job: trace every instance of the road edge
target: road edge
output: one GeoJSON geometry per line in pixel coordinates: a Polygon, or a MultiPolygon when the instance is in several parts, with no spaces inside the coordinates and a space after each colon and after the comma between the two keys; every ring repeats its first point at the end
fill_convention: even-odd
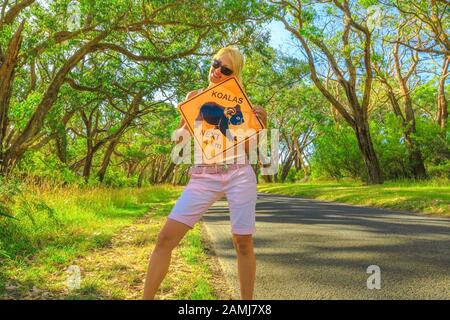
{"type": "Polygon", "coordinates": [[[309,200],[321,203],[328,204],[334,204],[338,205],[347,206],[357,207],[371,209],[378,209],[388,211],[399,214],[410,215],[414,216],[421,217],[435,218],[445,220],[450,220],[450,216],[440,215],[433,213],[427,213],[419,211],[411,211],[399,209],[391,208],[392,207],[373,206],[357,204],[346,203],[342,202],[332,201],[323,200],[315,198],[310,198],[303,196],[290,195],[284,194],[264,192],[259,191],[256,193],[264,195],[273,195],[294,198],[298,198],[306,200],[309,200]]]}
{"type": "Polygon", "coordinates": [[[207,263],[209,269],[213,277],[211,284],[215,294],[219,300],[237,300],[240,298],[235,296],[234,292],[233,287],[229,281],[226,277],[223,271],[223,267],[217,254],[213,241],[212,241],[207,227],[205,223],[201,221],[201,232],[202,244],[206,254],[208,256],[207,263]]]}

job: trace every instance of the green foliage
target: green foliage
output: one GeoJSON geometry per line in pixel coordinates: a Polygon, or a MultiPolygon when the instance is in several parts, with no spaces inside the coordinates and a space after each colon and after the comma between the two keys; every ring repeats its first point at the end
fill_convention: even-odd
{"type": "Polygon", "coordinates": [[[449,120],[445,132],[435,123],[424,117],[419,117],[416,122],[417,132],[414,137],[423,152],[426,162],[432,165],[437,165],[444,164],[450,160],[450,131],[449,120]]]}
{"type": "Polygon", "coordinates": [[[12,210],[4,204],[0,202],[0,217],[5,217],[9,218],[16,219],[12,214],[12,210]]]}
{"type": "Polygon", "coordinates": [[[20,185],[20,181],[17,179],[6,179],[0,175],[0,218],[5,217],[13,219],[18,219],[14,215],[13,211],[11,207],[13,203],[12,198],[21,192],[20,185]]]}
{"type": "Polygon", "coordinates": [[[358,0],[358,2],[363,8],[367,8],[371,6],[378,5],[379,5],[379,1],[377,0],[358,0]]]}
{"type": "MultiPolygon", "coordinates": [[[[353,25],[349,31],[348,43],[344,43],[344,15],[341,8],[332,2],[301,1],[301,8],[296,2],[276,3],[255,0],[199,1],[181,1],[175,5],[166,1],[141,2],[130,0],[100,1],[85,0],[75,1],[63,0],[54,2],[38,1],[25,8],[13,23],[0,26],[0,47],[6,49],[21,20],[26,21],[7,111],[8,120],[5,128],[0,128],[8,136],[1,141],[2,158],[27,127],[32,128],[19,149],[26,151],[16,159],[13,174],[73,184],[99,185],[105,167],[104,183],[113,187],[152,183],[165,173],[173,143],[169,138],[180,122],[180,114],[175,107],[191,90],[207,86],[211,56],[221,47],[232,43],[244,52],[247,61],[243,74],[245,90],[253,103],[267,108],[269,127],[280,129],[282,148],[308,137],[303,156],[310,163],[314,176],[364,179],[366,175],[353,131],[343,121],[324,96],[310,80],[310,67],[300,49],[289,56],[268,46],[269,34],[264,28],[266,23],[281,16],[305,37],[316,60],[319,79],[334,97],[351,113],[346,92],[339,84],[334,70],[323,64],[327,54],[332,55],[347,81],[350,73],[345,58],[352,61],[357,77],[355,87],[357,99],[361,100],[366,81],[363,33],[353,25]],[[112,45],[87,53],[74,67],[66,65],[70,58],[91,40],[100,36],[105,37],[99,42],[112,45]],[[35,114],[38,106],[46,103],[49,93],[57,97],[42,115],[35,114]],[[94,153],[92,163],[85,161],[90,150],[94,153]],[[325,55],[316,39],[329,51],[325,55]],[[63,80],[60,87],[51,87],[59,80],[63,80]],[[132,104],[139,95],[138,106],[132,104]]],[[[381,70],[372,70],[375,77],[372,87],[370,129],[377,155],[385,177],[391,179],[412,177],[400,119],[393,116],[385,88],[379,78],[386,78],[403,110],[403,102],[393,70],[392,42],[398,35],[409,41],[411,33],[431,42],[436,51],[441,47],[431,28],[415,21],[430,14],[427,1],[404,1],[387,6],[373,0],[350,1],[349,9],[354,22],[366,26],[369,15],[382,14],[383,23],[371,29],[371,62],[381,70]]],[[[417,129],[412,138],[422,152],[426,167],[432,175],[444,176],[449,157],[449,124],[445,132],[434,123],[440,71],[438,67],[444,57],[436,53],[431,64],[428,53],[423,52],[409,81],[417,129]]],[[[414,53],[402,44],[399,49],[401,69],[405,73],[414,53]]],[[[291,169],[287,180],[297,180],[304,171],[297,173],[291,169]]],[[[447,12],[442,11],[442,25],[446,31],[448,25],[447,12]]],[[[442,10],[442,2],[431,3],[432,10],[442,10]]],[[[174,180],[180,181],[182,169],[174,180]]],[[[168,173],[166,180],[171,182],[172,176],[168,173]]]]}
{"type": "Polygon", "coordinates": [[[360,155],[355,134],[351,128],[345,125],[338,127],[331,123],[320,128],[321,135],[314,140],[314,152],[311,160],[312,174],[314,178],[324,177],[340,179],[346,176],[354,178],[361,178],[365,177],[365,168],[360,155]]]}
{"type": "MultiPolygon", "coordinates": [[[[314,150],[312,158],[312,175],[316,178],[321,177],[339,179],[346,177],[364,180],[365,170],[358,150],[355,132],[349,126],[343,126],[338,129],[334,124],[330,124],[319,128],[320,135],[314,142],[314,150]]],[[[388,180],[413,178],[408,156],[408,151],[405,143],[403,130],[400,123],[400,119],[393,114],[385,114],[382,122],[376,121],[370,121],[371,134],[384,176],[388,180]]],[[[412,137],[420,146],[428,173],[431,177],[444,178],[448,176],[448,153],[444,153],[450,144],[449,135],[443,136],[441,130],[438,125],[426,118],[418,118],[416,123],[417,131],[412,137]]]]}
{"type": "Polygon", "coordinates": [[[137,185],[137,181],[138,177],[134,175],[130,177],[127,177],[122,170],[110,168],[105,176],[104,183],[106,185],[113,187],[136,187],[137,185]]]}
{"type": "MultiPolygon", "coordinates": [[[[303,170],[301,170],[297,171],[294,167],[291,167],[286,178],[286,182],[297,182],[302,180],[305,176],[305,174],[303,170]]],[[[279,174],[281,174],[280,172],[279,174]]]]}
{"type": "Polygon", "coordinates": [[[27,122],[41,100],[42,98],[42,93],[38,92],[32,92],[26,99],[22,101],[13,103],[11,107],[10,114],[11,120],[15,122],[17,126],[21,129],[25,127],[27,122]]]}
{"type": "Polygon", "coordinates": [[[409,166],[408,155],[407,149],[404,141],[403,132],[401,128],[400,119],[393,114],[386,114],[384,117],[383,122],[372,121],[370,122],[372,135],[374,142],[374,146],[379,157],[380,165],[383,171],[383,174],[386,179],[398,179],[411,177],[411,170],[409,166]]]}
{"type": "Polygon", "coordinates": [[[83,179],[74,172],[65,164],[60,161],[56,155],[49,152],[38,152],[30,151],[25,154],[19,166],[22,172],[26,172],[32,176],[39,177],[48,180],[71,183],[82,183],[83,179]]]}
{"type": "Polygon", "coordinates": [[[437,165],[430,164],[428,167],[428,172],[430,176],[437,178],[446,179],[450,180],[450,160],[446,160],[437,165]]]}

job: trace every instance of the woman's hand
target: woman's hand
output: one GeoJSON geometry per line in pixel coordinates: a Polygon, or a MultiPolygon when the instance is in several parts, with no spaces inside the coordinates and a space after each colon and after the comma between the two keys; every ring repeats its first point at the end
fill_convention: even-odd
{"type": "Polygon", "coordinates": [[[256,115],[263,123],[265,128],[267,128],[267,114],[265,110],[262,106],[257,105],[253,107],[254,111],[256,115]]]}

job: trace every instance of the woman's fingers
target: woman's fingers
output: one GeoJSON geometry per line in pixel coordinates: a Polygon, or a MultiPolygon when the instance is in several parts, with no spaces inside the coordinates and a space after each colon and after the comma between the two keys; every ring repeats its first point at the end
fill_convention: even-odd
{"type": "Polygon", "coordinates": [[[255,108],[255,113],[258,117],[262,117],[264,118],[266,114],[265,110],[263,108],[259,107],[256,110],[255,108]]]}
{"type": "Polygon", "coordinates": [[[266,125],[267,118],[267,114],[264,108],[260,106],[254,106],[254,110],[255,114],[260,121],[261,121],[266,125]]]}
{"type": "Polygon", "coordinates": [[[254,107],[255,113],[259,115],[264,114],[264,109],[262,107],[258,106],[256,106],[255,109],[254,107]]]}

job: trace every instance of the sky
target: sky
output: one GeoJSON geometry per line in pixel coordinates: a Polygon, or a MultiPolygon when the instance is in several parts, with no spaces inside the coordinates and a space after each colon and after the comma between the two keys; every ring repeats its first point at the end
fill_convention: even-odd
{"type": "Polygon", "coordinates": [[[295,42],[292,37],[289,31],[287,31],[282,23],[278,21],[272,21],[268,26],[271,35],[270,44],[273,48],[278,49],[284,53],[288,53],[295,56],[299,56],[299,51],[294,44],[295,42]]]}

